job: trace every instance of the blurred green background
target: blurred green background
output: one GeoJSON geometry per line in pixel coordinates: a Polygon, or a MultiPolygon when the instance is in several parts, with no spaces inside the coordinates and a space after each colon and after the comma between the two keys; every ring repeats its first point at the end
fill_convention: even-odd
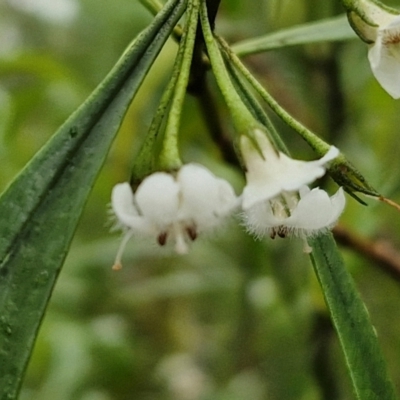
{"type": "MultiPolygon", "coordinates": [[[[195,242],[189,255],[179,257],[144,240],[132,239],[124,255],[124,269],[118,272],[111,270],[121,235],[110,231],[112,223],[108,214],[110,191],[115,184],[129,179],[130,167],[162,93],[177,48],[171,41],[165,48],[133,103],[87,205],[67,261],[60,276],[40,332],[20,399],[61,400],[276,400],[349,399],[353,397],[343,358],[308,258],[302,251],[302,242],[296,239],[254,240],[233,219],[221,232],[195,242]]],[[[0,4],[0,190],[4,188],[74,109],[79,106],[110,69],[132,38],[151,21],[151,16],[137,0],[3,0],[0,4]]],[[[245,58],[249,66],[277,99],[297,118],[343,150],[377,190],[400,202],[400,178],[399,103],[391,99],[373,79],[366,57],[367,47],[358,40],[345,43],[316,45],[281,50],[245,58]]],[[[216,28],[230,43],[292,25],[342,13],[338,0],[222,0],[216,28]]],[[[394,381],[400,390],[400,282],[383,271],[379,264],[360,256],[350,249],[342,249],[346,262],[369,309],[394,381]]],[[[243,185],[242,173],[223,163],[207,132],[194,98],[187,97],[182,122],[182,151],[184,160],[201,162],[231,181],[239,192],[243,185]]],[[[389,244],[396,250],[400,244],[400,215],[395,210],[371,200],[366,208],[350,198],[341,224],[354,235],[389,244]]],[[[311,159],[314,155],[293,132],[275,120],[295,157],[311,159]]],[[[331,190],[336,190],[332,183],[322,182],[331,190]]],[[[226,111],[221,103],[222,116],[227,119],[226,111]]]]}

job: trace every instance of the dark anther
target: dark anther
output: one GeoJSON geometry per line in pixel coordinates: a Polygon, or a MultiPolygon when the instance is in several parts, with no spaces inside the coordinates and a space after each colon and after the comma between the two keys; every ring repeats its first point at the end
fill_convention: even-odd
{"type": "Polygon", "coordinates": [[[157,240],[160,246],[164,246],[166,244],[167,238],[167,232],[163,232],[158,235],[157,240]]]}
{"type": "Polygon", "coordinates": [[[279,237],[284,238],[286,237],[288,232],[287,233],[287,228],[283,226],[281,226],[278,228],[278,232],[277,232],[279,237]]]}
{"type": "Polygon", "coordinates": [[[197,232],[194,226],[190,226],[192,227],[188,227],[187,226],[186,231],[190,239],[193,241],[197,238],[197,232]]]}

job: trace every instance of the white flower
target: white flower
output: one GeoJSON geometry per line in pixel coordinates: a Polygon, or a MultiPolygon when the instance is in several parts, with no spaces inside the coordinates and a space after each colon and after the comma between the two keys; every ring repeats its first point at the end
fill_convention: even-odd
{"type": "Polygon", "coordinates": [[[389,24],[378,29],[377,38],[374,44],[370,46],[368,56],[373,74],[380,84],[392,97],[396,99],[400,98],[400,16],[396,16],[389,24]]]}
{"type": "Polygon", "coordinates": [[[242,136],[241,141],[241,148],[244,161],[246,168],[246,174],[247,184],[243,192],[243,208],[246,209],[261,201],[268,200],[278,195],[284,191],[292,192],[298,190],[303,186],[312,182],[316,179],[324,175],[325,171],[324,165],[335,158],[339,155],[339,151],[336,147],[332,146],[329,150],[321,159],[313,161],[308,161],[294,160],[281,152],[277,152],[264,133],[260,130],[255,130],[254,137],[260,150],[259,152],[249,138],[242,136]]]}
{"type": "Polygon", "coordinates": [[[260,202],[246,210],[244,217],[245,224],[250,233],[254,234],[259,237],[269,235],[273,238],[277,235],[281,237],[285,237],[289,235],[295,235],[303,238],[317,235],[326,231],[332,228],[343,211],[345,206],[345,196],[342,188],[339,188],[336,194],[331,197],[323,190],[316,188],[311,190],[305,185],[299,192],[299,196],[296,194],[283,193],[281,197],[277,197],[269,201],[260,202]]]}
{"type": "Polygon", "coordinates": [[[243,192],[243,212],[244,223],[250,233],[260,236],[267,234],[273,238],[277,235],[283,237],[294,234],[302,237],[313,236],[332,228],[343,211],[345,204],[345,197],[341,187],[336,194],[330,198],[326,192],[320,189],[310,190],[306,185],[325,174],[325,164],[335,158],[339,153],[338,149],[332,146],[325,156],[318,160],[309,162],[294,160],[282,153],[275,150],[267,138],[261,131],[257,131],[254,136],[259,148],[258,150],[248,138],[243,137],[241,141],[241,147],[244,160],[247,170],[246,174],[247,184],[243,192]]]}
{"type": "Polygon", "coordinates": [[[382,87],[395,99],[400,98],[400,14],[395,10],[389,9],[379,6],[371,1],[363,0],[358,3],[358,9],[349,13],[349,19],[355,31],[359,34],[361,38],[369,43],[369,48],[368,57],[373,74],[382,87]]]}
{"type": "Polygon", "coordinates": [[[114,269],[119,269],[122,252],[131,235],[153,236],[162,246],[170,239],[174,240],[176,252],[182,254],[188,251],[187,242],[195,240],[198,234],[218,226],[233,210],[237,205],[237,198],[232,187],[228,182],[213,175],[209,170],[202,166],[194,164],[187,164],[181,168],[175,176],[164,172],[157,172],[145,178],[138,187],[134,195],[128,183],[117,184],[112,190],[112,208],[119,222],[127,231],[116,258],[114,269]]]}

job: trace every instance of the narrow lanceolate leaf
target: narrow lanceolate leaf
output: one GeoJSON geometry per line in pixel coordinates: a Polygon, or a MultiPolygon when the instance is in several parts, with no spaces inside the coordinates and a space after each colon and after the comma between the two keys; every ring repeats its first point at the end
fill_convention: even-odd
{"type": "Polygon", "coordinates": [[[357,292],[351,277],[346,269],[335,243],[331,235],[324,235],[309,241],[313,249],[311,256],[314,268],[323,291],[326,303],[328,307],[343,350],[356,394],[359,400],[396,400],[394,389],[387,372],[386,365],[380,349],[376,334],[369,318],[368,312],[357,292]]]}
{"type": "Polygon", "coordinates": [[[279,31],[259,37],[246,40],[237,43],[232,46],[233,51],[240,56],[262,52],[278,48],[312,43],[334,41],[343,41],[358,38],[349,25],[346,14],[341,16],[310,23],[279,31]]]}
{"type": "Polygon", "coordinates": [[[38,329],[57,276],[67,253],[75,229],[86,200],[129,105],[151,65],[186,7],[186,0],[170,0],[146,30],[142,32],[127,50],[110,73],[89,98],[66,122],[53,137],[25,168],[0,198],[0,400],[16,398],[38,329]]]}

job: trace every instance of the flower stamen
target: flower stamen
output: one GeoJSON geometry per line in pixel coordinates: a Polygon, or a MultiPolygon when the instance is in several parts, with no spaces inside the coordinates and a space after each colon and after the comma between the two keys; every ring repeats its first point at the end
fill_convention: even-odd
{"type": "Polygon", "coordinates": [[[400,32],[395,32],[385,31],[386,35],[382,37],[382,44],[385,45],[395,45],[400,43],[400,32]]]}
{"type": "Polygon", "coordinates": [[[186,226],[186,231],[189,237],[192,241],[195,241],[198,236],[195,226],[188,226],[187,228],[186,226]]]}
{"type": "Polygon", "coordinates": [[[282,225],[277,228],[277,232],[278,236],[282,238],[286,238],[288,233],[288,228],[282,225]]]}
{"type": "Polygon", "coordinates": [[[132,236],[134,231],[130,230],[129,230],[125,235],[122,240],[118,250],[117,253],[114,263],[111,270],[118,271],[122,269],[122,263],[121,261],[124,250],[128,242],[132,236]]]}
{"type": "Polygon", "coordinates": [[[166,244],[168,236],[168,234],[167,232],[163,232],[159,234],[157,238],[157,241],[160,246],[164,246],[166,244]]]}

